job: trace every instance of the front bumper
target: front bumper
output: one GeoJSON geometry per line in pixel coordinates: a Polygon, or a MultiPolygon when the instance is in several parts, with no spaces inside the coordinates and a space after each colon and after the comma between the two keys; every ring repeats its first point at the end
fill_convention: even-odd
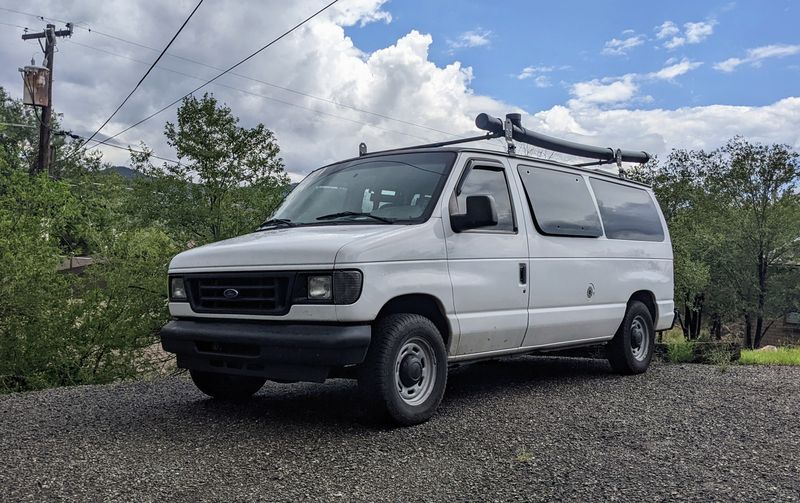
{"type": "Polygon", "coordinates": [[[323,382],[332,368],[361,363],[365,358],[371,337],[371,327],[367,325],[323,324],[279,324],[267,322],[228,320],[192,320],[181,319],[171,321],[160,330],[163,350],[176,354],[178,367],[182,368],[231,374],[258,376],[281,380],[323,382]]]}

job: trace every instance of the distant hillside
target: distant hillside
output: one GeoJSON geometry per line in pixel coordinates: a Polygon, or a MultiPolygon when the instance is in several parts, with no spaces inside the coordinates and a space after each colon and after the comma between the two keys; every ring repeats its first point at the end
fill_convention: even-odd
{"type": "Polygon", "coordinates": [[[145,176],[140,173],[128,167],[124,166],[112,166],[108,168],[101,171],[102,173],[107,174],[116,174],[126,179],[131,180],[135,178],[139,178],[145,176]]]}

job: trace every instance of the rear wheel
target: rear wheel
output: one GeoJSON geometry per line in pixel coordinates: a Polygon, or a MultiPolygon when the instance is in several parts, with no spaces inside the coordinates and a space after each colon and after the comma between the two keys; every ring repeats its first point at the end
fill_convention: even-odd
{"type": "Polygon", "coordinates": [[[608,359],[614,371],[623,374],[635,374],[645,372],[651,360],[655,343],[655,334],[652,317],[649,310],[642,302],[632,301],[628,306],[624,319],[613,339],[607,345],[608,359]]]}
{"type": "Polygon", "coordinates": [[[267,379],[258,377],[224,374],[194,370],[190,370],[191,378],[198,389],[207,395],[218,400],[234,401],[246,400],[259,391],[267,379]]]}
{"type": "Polygon", "coordinates": [[[446,351],[442,337],[434,324],[427,318],[414,314],[394,314],[379,320],[373,330],[373,337],[365,362],[359,367],[358,378],[359,388],[377,415],[388,418],[401,425],[418,424],[428,420],[435,412],[444,394],[447,376],[446,351]]]}

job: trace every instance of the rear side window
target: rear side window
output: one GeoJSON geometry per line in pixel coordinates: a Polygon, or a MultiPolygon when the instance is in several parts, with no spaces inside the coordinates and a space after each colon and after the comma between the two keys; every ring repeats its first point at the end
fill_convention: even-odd
{"type": "Polygon", "coordinates": [[[537,228],[542,234],[579,237],[598,237],[602,235],[602,231],[599,218],[588,188],[582,176],[549,169],[526,166],[519,166],[518,170],[524,186],[537,228]]]}
{"type": "Polygon", "coordinates": [[[590,178],[590,183],[595,194],[604,226],[606,237],[610,239],[638,240],[643,241],[664,241],[664,232],[659,215],[652,198],[648,192],[642,189],[607,181],[590,178]]]}

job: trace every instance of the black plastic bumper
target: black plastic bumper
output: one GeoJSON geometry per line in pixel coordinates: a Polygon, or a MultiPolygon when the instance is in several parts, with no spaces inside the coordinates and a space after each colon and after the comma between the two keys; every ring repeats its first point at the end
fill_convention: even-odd
{"type": "Polygon", "coordinates": [[[164,350],[176,354],[178,366],[184,368],[231,374],[261,376],[273,379],[322,382],[326,379],[331,368],[361,363],[365,358],[371,336],[371,327],[367,325],[302,325],[226,320],[197,321],[193,320],[173,320],[161,329],[161,339],[164,350]]]}

